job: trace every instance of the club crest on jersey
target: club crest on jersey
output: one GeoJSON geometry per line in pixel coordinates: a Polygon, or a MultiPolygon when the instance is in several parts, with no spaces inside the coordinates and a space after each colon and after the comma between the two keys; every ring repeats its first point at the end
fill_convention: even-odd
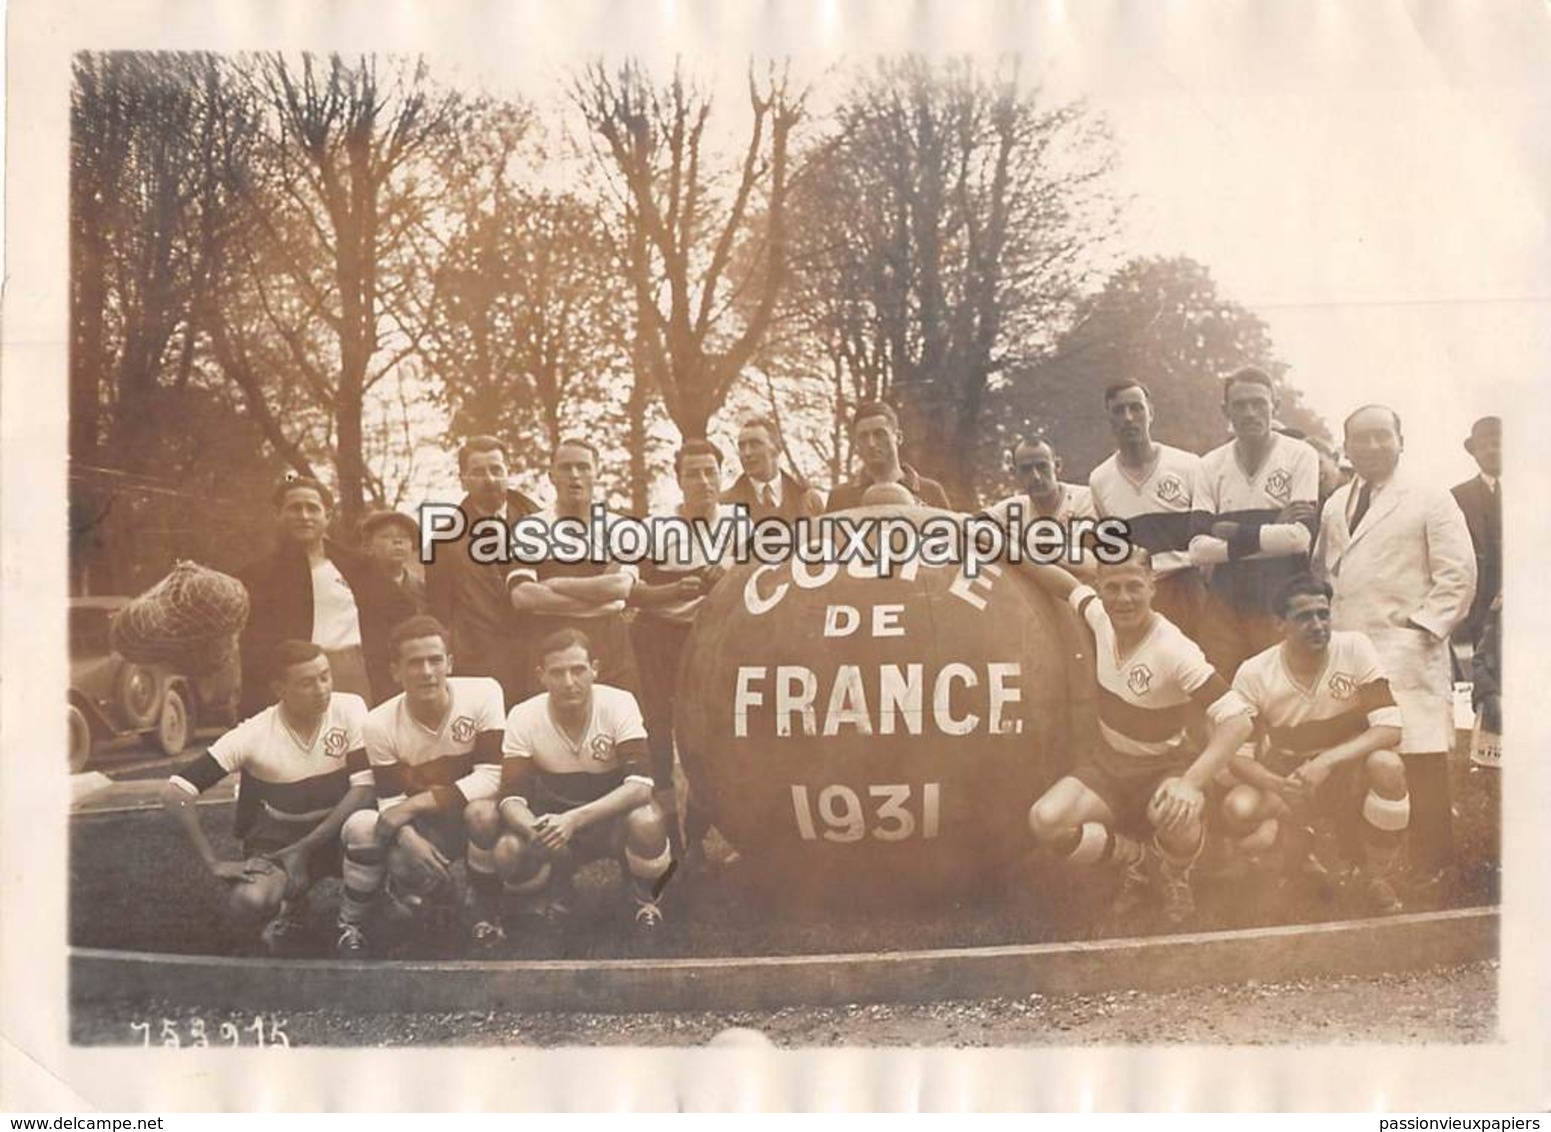
{"type": "Polygon", "coordinates": [[[1291,488],[1291,477],[1285,468],[1277,468],[1265,479],[1264,490],[1270,497],[1285,504],[1289,500],[1291,488]]]}
{"type": "Polygon", "coordinates": [[[608,737],[600,735],[593,738],[589,746],[594,760],[607,761],[613,756],[614,744],[608,737]]]}
{"type": "Polygon", "coordinates": [[[340,727],[328,728],[323,737],[323,747],[325,755],[335,758],[342,757],[346,752],[347,734],[344,728],[340,727]]]}
{"type": "Polygon", "coordinates": [[[1127,686],[1134,695],[1140,696],[1146,694],[1150,687],[1152,676],[1150,669],[1144,664],[1137,664],[1130,669],[1127,676],[1127,686]]]}
{"type": "Polygon", "coordinates": [[[1349,674],[1342,672],[1337,672],[1330,676],[1327,685],[1330,695],[1337,700],[1344,700],[1350,698],[1355,692],[1357,687],[1355,679],[1349,674]]]}
{"type": "Polygon", "coordinates": [[[472,740],[475,734],[475,723],[471,716],[460,716],[452,723],[451,734],[454,741],[462,743],[472,740]]]}
{"type": "Polygon", "coordinates": [[[1173,473],[1166,473],[1160,479],[1157,486],[1157,497],[1162,501],[1170,503],[1176,502],[1182,499],[1185,493],[1185,485],[1179,476],[1173,473]]]}

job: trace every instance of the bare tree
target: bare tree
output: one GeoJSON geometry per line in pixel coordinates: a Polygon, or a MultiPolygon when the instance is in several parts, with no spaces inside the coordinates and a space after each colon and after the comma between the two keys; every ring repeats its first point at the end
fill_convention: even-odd
{"type": "Polygon", "coordinates": [[[708,423],[761,343],[787,275],[786,216],[791,186],[792,134],[804,117],[804,94],[792,91],[787,70],[770,65],[761,79],[751,64],[746,82],[752,121],[737,163],[719,163],[707,134],[713,108],[712,96],[676,66],[668,82],[658,83],[637,60],[612,69],[599,62],[585,68],[571,88],[615,197],[615,226],[632,290],[635,319],[637,379],[648,378],[684,437],[704,438],[708,423]],[[752,243],[756,251],[738,255],[752,243]]]}
{"type": "Polygon", "coordinates": [[[223,360],[230,376],[259,403],[280,383],[301,393],[312,407],[313,428],[321,421],[332,435],[297,446],[313,451],[332,449],[342,516],[348,524],[360,515],[368,493],[381,502],[380,487],[365,468],[363,420],[367,394],[418,348],[425,329],[408,316],[408,294],[427,284],[413,234],[429,223],[437,192],[437,156],[462,124],[462,99],[433,85],[423,60],[270,55],[250,70],[250,96],[263,110],[267,130],[264,174],[251,199],[261,232],[247,245],[243,294],[226,297],[223,360]],[[266,376],[258,389],[249,384],[256,371],[266,376]]]}
{"type": "Polygon", "coordinates": [[[1115,210],[1102,188],[1113,156],[1101,123],[1079,104],[1052,106],[1021,83],[1015,64],[988,76],[966,60],[938,65],[909,58],[881,62],[857,80],[837,114],[838,133],[802,181],[793,209],[794,259],[801,278],[792,293],[826,344],[841,392],[860,399],[886,396],[899,404],[912,445],[910,457],[962,500],[970,499],[974,448],[988,391],[1011,365],[1026,362],[1050,347],[1078,297],[1092,251],[1111,231],[1115,210]]]}

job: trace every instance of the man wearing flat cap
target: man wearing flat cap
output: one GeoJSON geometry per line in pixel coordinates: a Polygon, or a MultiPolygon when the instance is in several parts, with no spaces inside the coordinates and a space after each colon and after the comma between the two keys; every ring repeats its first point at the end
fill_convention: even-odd
{"type": "Polygon", "coordinates": [[[408,568],[415,551],[419,535],[418,525],[412,517],[402,512],[385,509],[371,512],[361,522],[359,528],[361,547],[381,572],[411,599],[415,613],[424,613],[426,609],[426,590],[424,581],[408,568]]]}

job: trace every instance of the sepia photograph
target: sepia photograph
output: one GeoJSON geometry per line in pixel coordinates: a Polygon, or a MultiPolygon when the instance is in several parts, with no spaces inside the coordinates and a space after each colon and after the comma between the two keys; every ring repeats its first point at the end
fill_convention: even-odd
{"type": "MultiPolygon", "coordinates": [[[[64,571],[40,589],[6,592],[32,633],[64,637],[68,687],[28,683],[38,742],[7,741],[7,806],[25,779],[52,777],[67,804],[34,818],[66,855],[47,882],[62,919],[62,1040],[83,1050],[706,1047],[762,1057],[789,1050],[879,1048],[1495,1047],[1508,1040],[1504,889],[1541,915],[1543,834],[1509,853],[1505,806],[1544,815],[1531,704],[1503,694],[1537,687],[1504,579],[1534,577],[1542,526],[1505,531],[1502,477],[1543,464],[1524,413],[1547,376],[1547,9],[1300,4],[1126,8],[1089,4],[901,12],[830,1],[764,27],[755,8],[665,3],[625,12],[604,4],[525,36],[534,6],[350,36],[150,29],[50,39],[56,232],[39,382],[60,423],[32,435],[15,407],[22,316],[8,311],[6,446],[50,470],[59,514],[27,529],[64,571]]],[[[1189,1106],[1315,1105],[1234,1091],[1189,1106]]],[[[6,509],[8,558],[22,550],[23,510],[6,509]]],[[[8,232],[19,233],[13,151],[8,232]]]]}

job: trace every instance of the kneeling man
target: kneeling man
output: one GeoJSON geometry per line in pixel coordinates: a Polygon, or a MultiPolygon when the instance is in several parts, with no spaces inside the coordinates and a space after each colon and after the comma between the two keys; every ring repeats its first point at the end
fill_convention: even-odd
{"type": "Polygon", "coordinates": [[[271,653],[271,687],[278,701],[236,726],[167,782],[161,800],[211,874],[226,885],[226,903],[233,916],[247,922],[268,922],[260,937],[272,953],[281,951],[300,926],[305,895],[321,876],[341,876],[340,831],[350,814],[372,805],[371,774],[362,738],[367,706],[358,695],[333,691],[330,663],[322,648],[304,640],[281,640],[271,653]],[[253,827],[242,832],[244,861],[221,861],[210,846],[194,807],[196,797],[233,773],[244,772],[256,816],[253,827]]]}
{"type": "Polygon", "coordinates": [[[1402,721],[1374,646],[1362,632],[1331,630],[1331,587],[1307,574],[1289,579],[1275,599],[1283,641],[1241,664],[1233,685],[1254,710],[1260,741],[1255,759],[1236,753],[1229,766],[1239,781],[1222,803],[1226,829],[1248,853],[1264,852],[1279,844],[1283,855],[1300,863],[1308,860],[1314,837],[1306,822],[1315,814],[1332,816],[1345,853],[1358,861],[1365,880],[1364,895],[1370,909],[1377,914],[1397,913],[1403,908],[1389,881],[1411,813],[1404,764],[1398,752],[1402,721]]]}
{"type": "MultiPolygon", "coordinates": [[[[469,807],[468,821],[471,842],[491,851],[491,865],[507,890],[526,900],[548,895],[548,911],[557,918],[566,912],[573,869],[588,860],[614,856],[622,861],[637,928],[650,931],[663,921],[656,889],[672,864],[665,814],[654,801],[646,730],[635,698],[628,691],[596,683],[598,664],[587,636],[575,629],[564,629],[548,635],[538,646],[540,680],[544,691],[513,708],[506,721],[502,800],[469,807]]],[[[498,939],[504,934],[495,917],[476,925],[476,939],[498,939]]]]}
{"type": "Polygon", "coordinates": [[[499,787],[503,706],[502,686],[492,677],[452,677],[449,632],[436,618],[420,614],[397,625],[388,639],[392,676],[403,692],[371,710],[364,726],[365,747],[374,777],[380,809],[354,813],[344,826],[345,893],[340,912],[339,954],[356,957],[366,951],[365,924],[386,878],[391,878],[393,902],[411,914],[429,898],[454,899],[450,866],[465,853],[464,811],[471,803],[495,797],[499,787]]]}
{"type": "Polygon", "coordinates": [[[1195,915],[1190,873],[1205,844],[1205,790],[1233,751],[1253,734],[1247,706],[1206,660],[1199,647],[1152,607],[1155,588],[1148,552],[1137,546],[1123,562],[1097,565],[1096,592],[1056,566],[1023,566],[1047,591],[1068,601],[1094,632],[1099,695],[1099,743],[1079,757],[1072,773],[1056,782],[1030,809],[1030,827],[1038,843],[1076,865],[1114,864],[1123,870],[1123,883],[1113,912],[1120,919],[1139,909],[1155,877],[1167,921],[1177,926],[1195,915]],[[1208,740],[1199,752],[1189,739],[1191,724],[1205,717],[1208,740]]]}

